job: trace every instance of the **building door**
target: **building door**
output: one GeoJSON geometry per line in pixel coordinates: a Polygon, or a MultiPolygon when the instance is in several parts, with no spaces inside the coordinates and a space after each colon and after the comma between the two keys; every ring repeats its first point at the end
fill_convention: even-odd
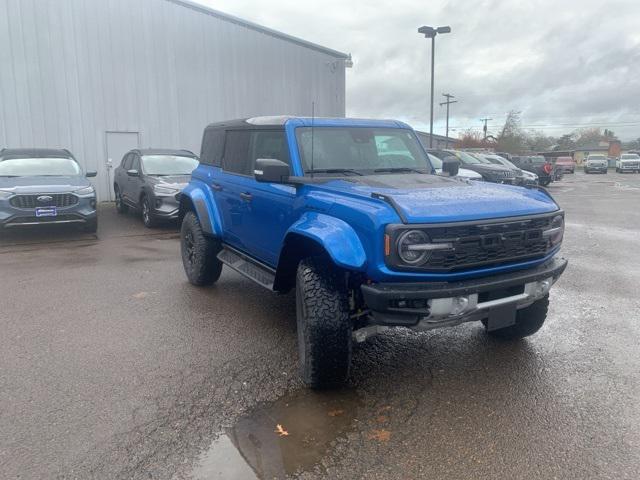
{"type": "Polygon", "coordinates": [[[139,148],[139,132],[115,132],[111,131],[106,133],[106,156],[104,166],[106,185],[104,191],[107,195],[101,195],[101,200],[114,201],[115,197],[113,187],[113,171],[120,163],[125,154],[132,149],[139,148]]]}

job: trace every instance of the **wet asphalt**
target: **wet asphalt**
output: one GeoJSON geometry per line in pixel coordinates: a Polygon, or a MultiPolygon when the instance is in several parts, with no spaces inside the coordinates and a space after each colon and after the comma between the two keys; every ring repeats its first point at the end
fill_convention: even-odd
{"type": "Polygon", "coordinates": [[[399,330],[371,339],[355,348],[352,380],[343,391],[316,393],[305,390],[297,378],[294,297],[274,295],[227,269],[216,286],[200,289],[187,284],[182,270],[176,227],[146,230],[134,215],[118,216],[110,204],[101,206],[98,236],[58,229],[5,233],[0,238],[0,479],[105,479],[332,478],[405,479],[416,478],[575,479],[640,479],[640,175],[583,175],[580,171],[549,188],[566,212],[567,226],[562,254],[570,260],[569,268],[553,289],[548,323],[537,335],[521,342],[505,343],[488,338],[477,323],[420,334],[399,330]]]}

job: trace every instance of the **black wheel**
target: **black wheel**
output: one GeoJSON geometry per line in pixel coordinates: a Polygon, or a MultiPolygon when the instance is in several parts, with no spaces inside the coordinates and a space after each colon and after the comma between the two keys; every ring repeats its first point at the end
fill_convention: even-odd
{"type": "Polygon", "coordinates": [[[606,174],[609,172],[606,170],[605,170],[601,173],[606,174]]]}
{"type": "Polygon", "coordinates": [[[125,204],[123,200],[121,192],[117,184],[115,186],[114,184],[115,199],[116,209],[118,213],[123,214],[127,213],[129,209],[128,205],[125,204]]]}
{"type": "Polygon", "coordinates": [[[352,352],[352,325],[350,320],[347,293],[346,288],[343,284],[344,280],[336,269],[325,258],[313,257],[301,261],[298,267],[296,277],[296,309],[300,372],[304,383],[311,388],[328,388],[340,386],[348,379],[352,352]]]}
{"type": "Polygon", "coordinates": [[[181,229],[181,254],[186,275],[190,283],[199,286],[211,285],[219,279],[222,269],[222,262],[218,260],[217,255],[220,250],[219,242],[212,238],[206,236],[203,231],[196,215],[192,212],[187,212],[182,222],[181,229]]]}
{"type": "Polygon", "coordinates": [[[87,233],[96,233],[97,231],[98,226],[98,222],[97,218],[96,218],[86,222],[83,226],[83,230],[87,233]]]}
{"type": "Polygon", "coordinates": [[[151,206],[148,198],[146,195],[141,198],[141,210],[142,218],[144,225],[148,228],[152,228],[157,225],[157,221],[154,216],[152,212],[151,206]]]}
{"type": "MultiPolygon", "coordinates": [[[[537,332],[544,324],[547,314],[549,302],[549,297],[547,295],[526,308],[521,309],[517,311],[515,325],[492,331],[487,333],[493,336],[507,340],[520,339],[531,335],[537,332]]],[[[484,319],[482,322],[486,328],[488,322],[484,319]]]]}

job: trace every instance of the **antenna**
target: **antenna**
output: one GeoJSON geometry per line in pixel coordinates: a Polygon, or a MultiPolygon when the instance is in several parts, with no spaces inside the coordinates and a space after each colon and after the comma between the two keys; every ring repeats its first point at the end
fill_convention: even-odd
{"type": "Polygon", "coordinates": [[[312,101],[312,108],[311,129],[311,176],[313,179],[314,173],[314,130],[315,108],[315,102],[312,101]]]}

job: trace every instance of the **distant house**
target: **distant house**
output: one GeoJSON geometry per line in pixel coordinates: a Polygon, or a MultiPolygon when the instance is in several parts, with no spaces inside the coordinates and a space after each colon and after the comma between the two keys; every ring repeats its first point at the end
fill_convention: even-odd
{"type": "Polygon", "coordinates": [[[542,155],[546,158],[552,159],[562,156],[571,156],[578,165],[581,165],[586,157],[590,154],[603,154],[611,158],[618,158],[622,152],[621,143],[618,139],[614,139],[577,147],[573,150],[565,150],[561,151],[557,150],[551,151],[537,152],[538,155],[542,155]]]}

